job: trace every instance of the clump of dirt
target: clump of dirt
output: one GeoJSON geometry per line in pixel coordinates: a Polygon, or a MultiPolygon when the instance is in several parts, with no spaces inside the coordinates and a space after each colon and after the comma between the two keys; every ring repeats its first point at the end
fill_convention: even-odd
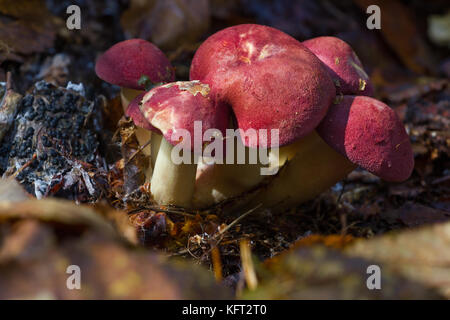
{"type": "Polygon", "coordinates": [[[107,169],[105,161],[100,151],[102,122],[99,101],[90,101],[85,99],[82,93],[82,86],[71,85],[68,89],[54,86],[42,81],[35,84],[34,88],[20,100],[15,107],[15,117],[1,144],[0,161],[0,172],[4,177],[13,176],[22,184],[27,191],[39,199],[49,196],[63,197],[83,202],[96,200],[100,197],[102,176],[106,176],[107,169]]]}

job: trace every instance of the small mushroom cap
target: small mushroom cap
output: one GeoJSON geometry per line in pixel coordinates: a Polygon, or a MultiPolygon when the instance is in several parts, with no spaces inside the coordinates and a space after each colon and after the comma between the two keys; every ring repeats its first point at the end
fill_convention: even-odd
{"type": "Polygon", "coordinates": [[[190,144],[185,144],[192,152],[200,153],[204,147],[203,140],[203,135],[207,129],[215,129],[219,130],[222,137],[225,137],[225,132],[229,119],[229,111],[226,105],[217,103],[210,95],[210,86],[199,81],[180,81],[158,86],[146,93],[140,106],[140,109],[149,123],[160,131],[166,140],[173,145],[183,142],[176,136],[181,134],[183,130],[187,130],[191,139],[190,144]],[[201,121],[201,135],[196,136],[194,130],[196,121],[201,121]],[[200,150],[194,149],[197,144],[201,149],[200,150]],[[199,139],[196,145],[194,142],[195,139],[199,139]]]}
{"type": "Polygon", "coordinates": [[[139,80],[144,74],[153,83],[169,82],[174,80],[174,70],[169,61],[162,51],[157,47],[148,41],[140,39],[130,39],[115,44],[99,57],[96,63],[95,70],[98,77],[107,82],[122,87],[138,90],[145,90],[144,85],[137,84],[139,80]]]}
{"type": "Polygon", "coordinates": [[[324,140],[328,144],[338,152],[347,157],[352,162],[387,181],[404,181],[411,175],[414,165],[413,153],[409,138],[402,123],[393,110],[385,104],[375,99],[364,96],[344,96],[341,102],[330,107],[328,113],[317,129],[318,133],[324,140]]]}
{"type": "Polygon", "coordinates": [[[311,132],[321,121],[335,96],[335,87],[326,69],[317,57],[292,37],[276,29],[259,25],[245,24],[226,28],[211,36],[200,46],[195,55],[191,67],[190,78],[199,80],[210,85],[215,97],[231,106],[236,117],[238,128],[245,131],[251,129],[258,130],[267,129],[268,139],[244,139],[243,143],[250,147],[276,147],[291,143],[311,132]],[[271,140],[270,129],[279,129],[279,142],[271,140]]]}
{"type": "Polygon", "coordinates": [[[147,130],[154,131],[159,131],[151,125],[145,118],[142,112],[141,111],[139,106],[145,94],[146,93],[140,93],[136,98],[131,101],[125,113],[125,115],[131,118],[136,126],[140,127],[147,130]]]}
{"type": "Polygon", "coordinates": [[[339,38],[333,37],[325,36],[314,38],[301,43],[314,53],[326,66],[330,75],[335,83],[337,91],[345,95],[358,95],[373,96],[373,87],[368,75],[367,75],[359,58],[349,44],[339,38]]]}

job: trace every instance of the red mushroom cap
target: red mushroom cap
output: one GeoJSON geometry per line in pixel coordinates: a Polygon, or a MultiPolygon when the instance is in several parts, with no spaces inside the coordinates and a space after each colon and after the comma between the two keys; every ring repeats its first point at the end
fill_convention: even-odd
{"type": "Polygon", "coordinates": [[[336,94],[334,85],[325,68],[318,58],[296,40],[288,35],[276,29],[260,25],[246,24],[224,29],[208,38],[198,49],[191,65],[190,78],[199,80],[210,85],[214,96],[219,100],[229,104],[233,110],[237,120],[238,127],[243,130],[254,129],[267,129],[270,137],[270,129],[279,129],[279,145],[269,137],[267,142],[254,140],[243,140],[244,144],[251,147],[274,147],[291,143],[311,132],[319,123],[325,115],[336,94]]]}
{"type": "MultiPolygon", "coordinates": [[[[210,86],[199,81],[180,81],[167,84],[154,88],[145,94],[141,104],[140,108],[146,119],[151,125],[158,129],[167,141],[173,145],[180,143],[181,141],[173,139],[173,134],[177,134],[179,130],[183,129],[188,131],[191,137],[190,150],[194,152],[194,141],[195,137],[194,128],[195,121],[201,121],[202,125],[201,139],[203,139],[204,132],[209,129],[219,129],[223,137],[229,120],[229,111],[227,106],[216,102],[210,95],[210,86]]],[[[201,148],[203,146],[203,142],[199,140],[201,148]]]]}
{"type": "Polygon", "coordinates": [[[360,95],[373,96],[373,87],[368,75],[367,75],[360,60],[349,44],[339,38],[333,37],[318,37],[302,42],[302,44],[314,53],[326,66],[339,92],[345,95],[360,95]]]}
{"type": "Polygon", "coordinates": [[[344,96],[341,102],[330,107],[328,113],[317,129],[318,133],[324,140],[328,144],[338,152],[347,157],[352,162],[387,181],[404,181],[411,175],[414,165],[413,153],[409,138],[402,123],[393,110],[385,104],[373,98],[362,96],[344,96]]]}
{"type": "Polygon", "coordinates": [[[141,111],[139,106],[145,94],[146,93],[141,93],[143,94],[140,94],[134,99],[130,103],[125,113],[125,115],[131,118],[136,126],[140,127],[147,130],[154,131],[159,131],[151,125],[145,118],[142,112],[141,111]]]}
{"type": "Polygon", "coordinates": [[[152,83],[170,82],[174,80],[174,70],[169,61],[162,51],[157,47],[148,41],[140,39],[130,39],[118,43],[114,45],[98,58],[95,68],[97,76],[109,83],[123,87],[138,90],[145,90],[144,85],[138,84],[139,79],[145,74],[152,83]]]}

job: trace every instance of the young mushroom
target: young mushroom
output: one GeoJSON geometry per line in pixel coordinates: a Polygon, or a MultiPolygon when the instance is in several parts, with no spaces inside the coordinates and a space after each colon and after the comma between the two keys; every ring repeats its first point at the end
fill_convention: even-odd
{"type": "MultiPolygon", "coordinates": [[[[95,66],[95,70],[98,77],[107,82],[121,87],[120,93],[123,110],[126,111],[131,101],[154,85],[174,81],[175,77],[174,69],[168,59],[160,49],[148,41],[141,39],[130,39],[118,43],[114,45],[105,52],[98,58],[95,66]]],[[[146,147],[143,151],[146,156],[151,156],[153,166],[157,155],[157,151],[161,138],[160,134],[149,135],[149,132],[139,126],[136,130],[136,135],[141,146],[148,142],[148,139],[151,139],[150,147],[146,147]]]]}
{"type": "Polygon", "coordinates": [[[355,164],[387,181],[401,182],[405,180],[411,175],[414,165],[413,153],[409,138],[402,123],[393,109],[380,101],[369,97],[361,96],[344,96],[341,102],[332,106],[324,119],[317,129],[319,134],[327,144],[355,164]]]}
{"type": "Polygon", "coordinates": [[[151,184],[151,192],[154,199],[158,204],[183,206],[190,207],[194,190],[198,158],[204,148],[203,137],[208,129],[218,130],[222,135],[225,131],[229,116],[228,108],[224,105],[218,103],[210,94],[210,86],[199,81],[184,81],[171,83],[156,87],[146,93],[141,103],[140,108],[145,118],[163,137],[154,168],[151,184]]]}
{"type": "Polygon", "coordinates": [[[373,96],[373,87],[367,74],[364,69],[360,60],[352,48],[344,41],[336,37],[324,36],[303,41],[302,44],[312,52],[326,65],[327,69],[335,84],[339,93],[346,95],[352,94],[369,96],[373,96]]]}
{"type": "Polygon", "coordinates": [[[124,111],[127,109],[129,103],[138,95],[147,89],[147,85],[158,84],[174,81],[174,70],[169,61],[162,51],[150,42],[142,39],[130,39],[118,43],[114,45],[101,55],[97,60],[95,67],[95,71],[98,77],[107,82],[121,87],[121,98],[124,111]]]}

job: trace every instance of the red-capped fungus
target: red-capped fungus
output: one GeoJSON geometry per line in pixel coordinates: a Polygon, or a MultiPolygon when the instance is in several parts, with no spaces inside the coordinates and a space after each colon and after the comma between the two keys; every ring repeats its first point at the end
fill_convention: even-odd
{"type": "Polygon", "coordinates": [[[180,81],[156,87],[145,94],[141,103],[140,108],[146,120],[163,136],[154,167],[151,183],[151,192],[155,201],[160,204],[190,207],[194,190],[198,158],[201,154],[205,146],[203,142],[203,134],[209,129],[219,130],[223,136],[230,116],[227,106],[218,103],[210,94],[210,85],[195,81],[180,81]],[[200,129],[200,136],[195,135],[196,125],[201,125],[200,129]],[[180,157],[177,161],[173,158],[174,152],[180,157]]]}
{"type": "MultiPolygon", "coordinates": [[[[312,52],[294,39],[275,29],[252,25],[242,25],[223,30],[213,35],[204,42],[195,55],[191,70],[191,79],[198,79],[209,84],[218,100],[228,104],[232,109],[236,118],[237,127],[245,130],[249,128],[280,129],[279,165],[287,164],[279,174],[267,185],[246,200],[252,205],[261,203],[265,206],[294,205],[313,198],[342,179],[356,167],[360,166],[390,181],[404,180],[409,177],[413,164],[412,151],[405,130],[393,111],[380,102],[368,97],[353,98],[358,102],[348,123],[344,126],[345,113],[341,103],[348,103],[348,98],[341,95],[345,93],[372,95],[372,86],[355,53],[345,42],[335,38],[322,42],[335,44],[330,53],[339,58],[338,68],[332,69],[319,51],[312,52]],[[366,148],[347,137],[346,145],[359,150],[339,149],[339,143],[348,131],[358,131],[356,127],[363,131],[356,136],[361,144],[368,143],[366,148]],[[337,98],[332,78],[340,80],[337,98]],[[366,105],[366,109],[357,116],[360,105],[366,105]],[[373,149],[376,155],[365,153],[373,149]],[[382,122],[370,123],[377,118],[382,122]],[[357,121],[358,117],[366,121],[357,121]]],[[[194,204],[198,207],[205,207],[255,188],[265,178],[260,175],[258,166],[214,165],[202,169],[198,174],[194,204]]],[[[259,145],[243,141],[252,148],[259,145]]]]}
{"type": "Polygon", "coordinates": [[[414,165],[413,153],[409,138],[403,125],[393,110],[383,103],[375,99],[365,96],[344,96],[340,102],[331,106],[326,116],[319,126],[315,135],[303,140],[303,144],[294,158],[272,183],[249,201],[248,205],[253,206],[261,203],[266,207],[270,207],[278,210],[310,200],[343,178],[358,166],[387,181],[399,182],[408,179],[412,172],[414,165]]]}
{"type": "MultiPolygon", "coordinates": [[[[291,144],[311,132],[323,118],[336,93],[334,85],[325,68],[319,59],[294,38],[276,29],[260,25],[244,24],[224,29],[209,37],[198,49],[192,62],[190,74],[190,80],[199,80],[210,85],[212,94],[232,108],[239,128],[243,130],[252,129],[279,129],[279,146],[291,144]]],[[[243,141],[250,147],[257,147],[258,143],[243,141]]],[[[272,146],[269,139],[268,146],[272,146]]]]}
{"type": "Polygon", "coordinates": [[[316,130],[326,143],[353,163],[387,181],[404,181],[411,175],[414,165],[413,153],[409,137],[402,123],[393,110],[385,104],[373,98],[362,96],[344,96],[341,102],[332,106],[324,119],[316,130]]]}
{"type": "Polygon", "coordinates": [[[139,94],[146,90],[146,86],[150,84],[159,84],[174,81],[175,77],[174,70],[168,59],[160,49],[152,43],[142,39],[130,39],[118,43],[114,45],[101,55],[97,60],[95,67],[95,71],[98,77],[107,82],[121,87],[121,95],[123,108],[126,110],[130,102],[139,94]]]}
{"type": "Polygon", "coordinates": [[[318,57],[326,66],[330,75],[335,83],[338,92],[347,95],[353,94],[358,95],[373,96],[373,86],[360,60],[352,48],[344,41],[335,37],[324,36],[307,40],[301,43],[318,57]]]}

